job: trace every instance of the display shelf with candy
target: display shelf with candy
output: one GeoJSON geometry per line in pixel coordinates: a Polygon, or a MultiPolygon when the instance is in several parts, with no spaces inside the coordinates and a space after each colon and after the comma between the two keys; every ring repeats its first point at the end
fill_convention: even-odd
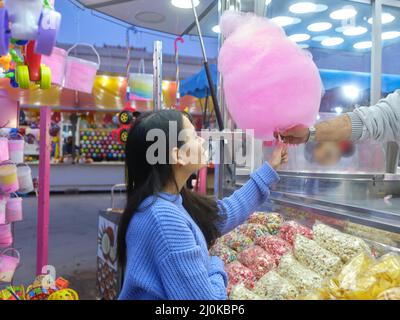
{"type": "Polygon", "coordinates": [[[124,146],[117,141],[112,138],[112,130],[106,129],[86,129],[84,130],[80,130],[80,155],[81,159],[90,160],[95,162],[108,161],[124,161],[125,157],[125,153],[124,146]]]}

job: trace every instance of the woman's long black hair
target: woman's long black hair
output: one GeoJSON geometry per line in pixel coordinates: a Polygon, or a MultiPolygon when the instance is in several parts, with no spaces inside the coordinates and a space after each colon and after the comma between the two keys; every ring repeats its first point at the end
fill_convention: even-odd
{"type": "MultiPolygon", "coordinates": [[[[126,169],[127,202],[125,210],[121,218],[118,231],[118,236],[117,251],[119,264],[124,267],[126,260],[126,236],[129,224],[138,207],[145,198],[153,195],[157,195],[162,192],[166,185],[172,182],[176,184],[172,166],[169,162],[170,157],[169,132],[169,123],[174,121],[177,125],[178,134],[183,128],[183,117],[186,116],[191,120],[190,116],[181,112],[174,110],[164,110],[141,116],[136,119],[129,133],[125,149],[126,155],[125,165],[126,169]],[[168,164],[150,164],[147,160],[146,155],[148,149],[155,141],[146,141],[147,133],[153,129],[159,129],[164,133],[167,141],[167,153],[166,157],[168,164]]],[[[184,188],[180,192],[183,199],[183,205],[204,234],[208,246],[211,246],[214,240],[220,235],[215,224],[222,219],[220,215],[215,198],[200,195],[184,188]]],[[[183,144],[177,141],[178,148],[183,144]]]]}

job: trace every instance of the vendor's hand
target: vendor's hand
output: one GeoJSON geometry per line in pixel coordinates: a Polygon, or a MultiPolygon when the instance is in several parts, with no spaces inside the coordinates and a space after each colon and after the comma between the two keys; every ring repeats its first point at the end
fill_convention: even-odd
{"type": "Polygon", "coordinates": [[[278,144],[274,150],[271,157],[269,161],[270,166],[276,170],[278,170],[282,164],[287,163],[288,161],[288,149],[287,145],[282,143],[278,143],[278,144]]]}
{"type": "Polygon", "coordinates": [[[289,144],[301,144],[307,142],[310,133],[308,128],[307,128],[303,126],[299,125],[289,129],[274,133],[275,138],[278,138],[278,133],[282,139],[283,142],[289,144]]]}

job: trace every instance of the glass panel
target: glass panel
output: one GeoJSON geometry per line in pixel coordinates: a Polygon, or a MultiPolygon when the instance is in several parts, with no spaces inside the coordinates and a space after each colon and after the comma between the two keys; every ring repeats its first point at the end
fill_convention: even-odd
{"type": "Polygon", "coordinates": [[[267,17],[273,19],[282,25],[287,35],[291,37],[300,46],[310,51],[316,64],[320,70],[325,89],[325,94],[323,98],[320,111],[338,114],[353,110],[355,105],[368,105],[370,96],[370,49],[359,49],[369,44],[364,41],[371,41],[371,26],[367,21],[371,16],[371,5],[351,1],[339,0],[319,0],[307,5],[299,0],[272,0],[267,9],[267,17]]]}

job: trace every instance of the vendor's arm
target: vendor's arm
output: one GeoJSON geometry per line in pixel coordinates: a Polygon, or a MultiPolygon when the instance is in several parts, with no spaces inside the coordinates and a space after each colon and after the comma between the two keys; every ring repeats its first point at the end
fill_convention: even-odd
{"type": "Polygon", "coordinates": [[[384,99],[381,99],[376,105],[369,107],[361,107],[352,112],[347,114],[350,118],[352,130],[351,135],[351,140],[355,141],[358,140],[366,140],[371,139],[383,142],[392,141],[400,141],[400,90],[398,90],[388,96],[384,99]]]}
{"type": "Polygon", "coordinates": [[[160,231],[158,237],[160,237],[158,248],[159,252],[158,265],[164,288],[168,299],[173,300],[227,300],[227,295],[226,291],[227,283],[227,278],[222,260],[217,257],[207,257],[205,260],[200,247],[196,242],[193,232],[184,219],[181,218],[179,214],[172,209],[164,208],[162,215],[160,215],[157,222],[160,231]]]}
{"type": "MultiPolygon", "coordinates": [[[[337,141],[350,140],[355,141],[373,139],[379,141],[400,141],[400,90],[398,90],[379,101],[376,105],[369,107],[361,107],[351,112],[327,121],[320,122],[315,126],[316,130],[315,141],[337,141]]],[[[309,129],[299,126],[280,132],[280,134],[286,143],[295,144],[305,143],[308,139],[309,135],[309,129]]]]}
{"type": "Polygon", "coordinates": [[[223,234],[227,233],[241,224],[265,201],[269,194],[270,185],[279,180],[279,177],[273,168],[278,168],[281,163],[287,162],[287,146],[280,145],[274,152],[270,161],[270,164],[266,162],[261,167],[251,174],[250,179],[239,189],[234,192],[231,196],[218,201],[218,205],[220,209],[220,213],[224,219],[217,226],[222,235],[223,234]]]}

